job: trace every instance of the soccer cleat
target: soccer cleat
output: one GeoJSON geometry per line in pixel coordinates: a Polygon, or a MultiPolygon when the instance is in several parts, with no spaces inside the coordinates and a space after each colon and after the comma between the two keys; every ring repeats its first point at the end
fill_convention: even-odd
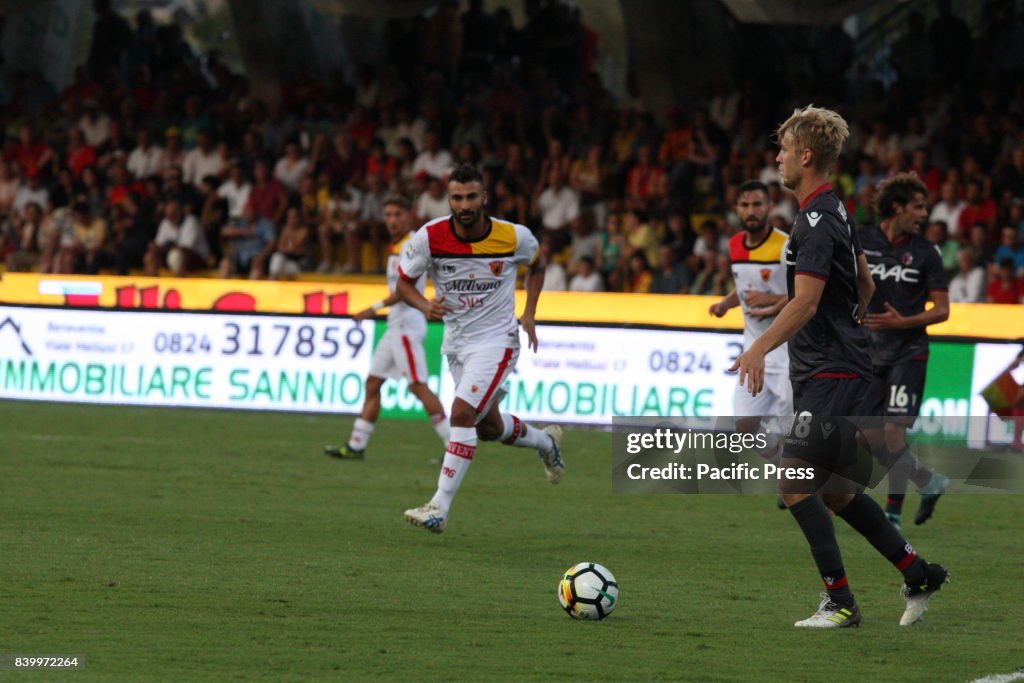
{"type": "Polygon", "coordinates": [[[809,618],[795,622],[793,626],[801,628],[843,628],[858,627],[861,622],[861,615],[856,605],[846,607],[833,602],[826,592],[821,594],[822,600],[816,612],[809,618]]]}
{"type": "Polygon", "coordinates": [[[416,508],[406,510],[404,514],[406,521],[415,526],[423,528],[435,533],[441,533],[445,530],[447,521],[445,516],[435,502],[431,501],[416,508]]]}
{"type": "Polygon", "coordinates": [[[365,456],[365,450],[358,450],[350,448],[347,444],[342,446],[327,445],[324,449],[324,453],[334,458],[345,460],[363,460],[365,456]]]}
{"type": "Polygon", "coordinates": [[[913,586],[906,584],[901,588],[901,596],[905,599],[907,606],[900,620],[900,626],[906,626],[914,624],[921,620],[927,609],[927,604],[930,599],[941,587],[945,583],[949,581],[949,572],[943,566],[936,564],[927,564],[925,568],[925,580],[923,584],[913,586]]]}
{"type": "Polygon", "coordinates": [[[948,487],[949,481],[948,477],[937,472],[935,472],[927,485],[918,490],[921,495],[920,505],[915,515],[914,521],[916,525],[924,524],[933,514],[937,501],[946,491],[948,487]]]}
{"type": "Polygon", "coordinates": [[[548,481],[553,484],[558,484],[562,478],[565,470],[565,466],[561,456],[560,445],[563,433],[561,428],[556,425],[551,425],[541,430],[550,436],[552,443],[552,448],[546,452],[538,450],[538,454],[544,466],[548,481]]]}
{"type": "Polygon", "coordinates": [[[901,524],[902,518],[900,514],[887,512],[886,511],[885,516],[896,529],[898,531],[902,531],[902,527],[901,524]]]}

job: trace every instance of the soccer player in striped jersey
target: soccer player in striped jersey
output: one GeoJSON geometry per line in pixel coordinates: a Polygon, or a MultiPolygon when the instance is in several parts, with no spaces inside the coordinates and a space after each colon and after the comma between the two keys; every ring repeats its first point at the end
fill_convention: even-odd
{"type": "MultiPolygon", "coordinates": [[[[735,290],[711,306],[708,312],[722,318],[730,308],[741,306],[744,322],[744,350],[769,328],[777,313],[788,299],[786,292],[786,270],[781,258],[789,235],[768,225],[767,220],[771,207],[767,185],[755,180],[742,183],[738,189],[735,209],[744,229],[729,240],[729,255],[735,290]]],[[[734,400],[735,429],[743,433],[754,433],[773,418],[792,417],[793,411],[787,344],[783,344],[765,356],[765,389],[755,397],[737,382],[734,400]]]]}
{"type": "Polygon", "coordinates": [[[425,505],[405,511],[406,521],[439,534],[446,528],[451,503],[474,457],[478,441],[500,440],[504,444],[537,450],[550,482],[557,485],[565,470],[560,451],[561,429],[553,425],[541,430],[499,410],[503,382],[514,369],[519,355],[519,326],[527,335],[529,346],[536,352],[535,312],[544,278],[545,263],[541,262],[538,242],[527,227],[488,216],[484,210],[487,200],[481,175],[473,166],[463,165],[451,173],[447,186],[451,215],[425,223],[402,250],[397,291],[403,301],[422,312],[428,319],[445,321],[443,348],[456,385],[450,420],[451,432],[435,494],[425,505]],[[517,324],[515,313],[515,287],[518,265],[527,265],[525,309],[517,324]],[[425,273],[429,273],[437,291],[436,299],[428,301],[414,283],[425,273]]]}
{"type": "MultiPolygon", "coordinates": [[[[423,313],[403,303],[396,292],[400,254],[413,235],[409,201],[402,196],[391,196],[384,202],[384,221],[391,238],[387,268],[388,297],[355,314],[353,319],[359,322],[372,316],[383,308],[388,308],[387,330],[380,340],[372,356],[370,371],[365,384],[365,399],[360,416],[356,419],[348,442],[341,446],[326,445],[325,454],[342,459],[363,459],[379,415],[381,404],[381,388],[386,380],[405,377],[409,383],[408,389],[421,402],[442,442],[447,443],[449,428],[442,403],[426,384],[427,370],[423,345],[427,327],[423,313]]],[[[426,278],[424,274],[414,284],[418,291],[423,292],[426,278]]]]}

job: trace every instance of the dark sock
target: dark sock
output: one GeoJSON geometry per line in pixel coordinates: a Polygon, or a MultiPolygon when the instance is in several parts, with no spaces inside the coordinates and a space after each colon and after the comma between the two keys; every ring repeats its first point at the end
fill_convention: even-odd
{"type": "Polygon", "coordinates": [[[889,454],[889,472],[888,497],[885,512],[901,515],[903,502],[906,492],[909,478],[916,462],[905,446],[898,452],[889,454]]]}
{"type": "Polygon", "coordinates": [[[912,465],[909,477],[919,489],[925,486],[932,480],[933,473],[930,469],[921,464],[918,460],[912,458],[912,465]]]}
{"type": "Polygon", "coordinates": [[[890,493],[887,497],[885,512],[890,514],[901,515],[903,503],[905,498],[905,494],[898,494],[890,493]]]}
{"type": "Polygon", "coordinates": [[[875,501],[863,493],[858,493],[846,507],[836,513],[840,517],[859,533],[865,537],[872,546],[901,571],[907,584],[918,583],[925,579],[925,562],[887,519],[882,510],[875,501]]]}
{"type": "Polygon", "coordinates": [[[827,508],[819,496],[813,495],[789,507],[790,511],[805,535],[831,601],[846,607],[854,607],[854,600],[849,588],[838,544],[836,540],[834,527],[827,508]]]}

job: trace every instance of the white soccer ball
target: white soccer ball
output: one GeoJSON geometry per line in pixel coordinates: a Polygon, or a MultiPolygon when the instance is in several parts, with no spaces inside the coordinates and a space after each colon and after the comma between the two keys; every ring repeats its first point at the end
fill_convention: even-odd
{"type": "Polygon", "coordinates": [[[575,565],[566,571],[559,583],[557,593],[560,606],[574,619],[599,620],[606,618],[618,605],[619,588],[614,576],[605,566],[591,562],[583,562],[575,565]]]}

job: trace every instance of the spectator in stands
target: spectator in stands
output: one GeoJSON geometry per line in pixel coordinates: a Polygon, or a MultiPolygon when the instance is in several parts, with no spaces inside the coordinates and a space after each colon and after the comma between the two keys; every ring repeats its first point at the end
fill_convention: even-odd
{"type": "Polygon", "coordinates": [[[277,235],[273,223],[265,217],[258,216],[253,206],[249,204],[244,207],[242,215],[237,222],[225,226],[221,233],[224,254],[219,263],[219,276],[224,279],[240,273],[247,274],[250,279],[261,279],[265,274],[266,265],[274,250],[277,235]]]}
{"type": "Polygon", "coordinates": [[[139,269],[144,267],[144,258],[149,244],[155,239],[157,227],[154,220],[155,202],[150,199],[146,199],[134,192],[130,192],[115,208],[112,222],[114,262],[119,275],[125,275],[131,269],[139,269]]]}
{"type": "Polygon", "coordinates": [[[301,180],[309,170],[309,160],[301,154],[298,142],[290,141],[285,146],[285,153],[276,163],[274,169],[274,178],[289,192],[297,191],[301,180]]]}
{"type": "Polygon", "coordinates": [[[1017,278],[1024,277],[1024,245],[1019,244],[1018,233],[1017,229],[1012,226],[1004,226],[1001,230],[1001,240],[999,245],[994,254],[993,259],[997,264],[1007,260],[1012,262],[1017,278]]]}
{"type": "Polygon", "coordinates": [[[996,270],[996,277],[990,281],[986,293],[986,299],[989,303],[1006,304],[1024,303],[1024,281],[1016,277],[1014,263],[1011,259],[1007,258],[998,263],[996,270]]]}
{"type": "Polygon", "coordinates": [[[968,249],[961,249],[956,256],[956,260],[958,272],[951,280],[949,284],[949,296],[951,302],[964,303],[976,303],[985,301],[985,286],[986,278],[984,268],[976,265],[972,251],[968,249]]]}
{"type": "Polygon", "coordinates": [[[275,178],[271,176],[270,168],[266,161],[258,161],[254,167],[255,180],[249,194],[249,202],[253,204],[258,216],[266,218],[277,226],[283,218],[287,204],[287,194],[282,184],[275,178]]]}
{"type": "Polygon", "coordinates": [[[226,200],[228,207],[228,216],[231,221],[240,222],[249,199],[252,186],[246,177],[241,164],[238,160],[233,160],[229,165],[228,176],[227,180],[219,186],[217,192],[218,196],[226,200]]]}
{"type": "Polygon", "coordinates": [[[445,183],[441,178],[431,176],[426,178],[427,190],[420,195],[415,204],[414,215],[414,222],[419,224],[451,214],[448,203],[445,183]]]}
{"type": "Polygon", "coordinates": [[[568,270],[571,274],[577,272],[580,259],[588,258],[595,263],[603,242],[601,236],[595,229],[593,212],[587,212],[571,225],[571,241],[569,247],[568,270]]]}
{"type": "Polygon", "coordinates": [[[357,272],[364,270],[375,273],[382,273],[382,261],[387,261],[383,248],[387,235],[386,227],[383,221],[384,205],[389,195],[389,190],[380,177],[376,175],[368,175],[366,179],[365,187],[360,200],[360,206],[354,228],[346,233],[346,246],[349,252],[356,254],[357,272]],[[362,264],[361,246],[365,240],[369,240],[371,259],[370,264],[362,264]]]}
{"type": "Polygon", "coordinates": [[[620,271],[620,262],[624,256],[625,238],[621,226],[621,220],[619,214],[614,212],[609,212],[606,219],[604,229],[601,233],[601,245],[595,265],[602,278],[608,283],[609,287],[616,288],[621,282],[617,276],[620,271]]]}
{"type": "Polygon", "coordinates": [[[305,262],[307,258],[310,232],[302,220],[300,209],[294,205],[287,208],[285,222],[276,241],[269,263],[269,275],[271,280],[279,280],[300,274],[305,268],[305,262]]]}
{"type": "Polygon", "coordinates": [[[650,293],[667,294],[678,294],[687,292],[690,284],[690,277],[685,265],[679,263],[675,250],[672,246],[663,244],[658,249],[658,267],[654,275],[650,288],[650,293]]]}
{"type": "Polygon", "coordinates": [[[983,183],[976,180],[968,180],[965,197],[966,203],[961,211],[958,221],[958,230],[965,231],[978,223],[985,226],[987,230],[991,230],[995,225],[998,215],[998,209],[994,200],[983,193],[983,183]]]}
{"type": "Polygon", "coordinates": [[[72,128],[68,130],[67,139],[68,141],[64,156],[66,160],[67,165],[76,179],[80,179],[83,171],[86,167],[94,165],[97,159],[94,148],[86,144],[82,132],[77,128],[72,128]]]}
{"type": "Polygon", "coordinates": [[[653,275],[644,252],[637,249],[629,258],[628,263],[628,272],[624,281],[625,287],[625,291],[636,293],[649,293],[653,279],[653,275]]]}
{"type": "Polygon", "coordinates": [[[107,239],[108,227],[104,218],[93,213],[88,202],[79,199],[72,207],[72,226],[74,237],[73,249],[76,263],[75,271],[91,275],[97,274],[100,268],[107,265],[108,260],[103,252],[107,239]]]}
{"type": "Polygon", "coordinates": [[[8,149],[3,156],[5,161],[15,164],[16,169],[25,176],[35,173],[44,173],[54,158],[54,152],[45,141],[37,139],[29,125],[22,125],[19,129],[17,142],[8,149]]]}
{"type": "Polygon", "coordinates": [[[601,292],[605,289],[603,280],[601,276],[596,270],[595,261],[588,257],[581,257],[578,262],[575,275],[572,278],[569,285],[569,291],[578,292],[601,292]]]}
{"type": "Polygon", "coordinates": [[[492,192],[493,204],[495,208],[494,215],[519,224],[526,225],[528,220],[529,202],[520,190],[517,178],[501,175],[495,181],[492,192]]]}
{"type": "Polygon", "coordinates": [[[159,226],[154,240],[149,247],[144,258],[144,265],[147,275],[156,277],[161,267],[168,267],[176,278],[206,267],[210,252],[206,237],[196,217],[192,215],[190,207],[179,199],[172,197],[165,202],[164,217],[159,226]]]}
{"type": "Polygon", "coordinates": [[[716,286],[715,279],[718,268],[718,252],[716,246],[705,250],[703,256],[695,257],[695,261],[698,265],[699,269],[694,276],[690,288],[690,294],[701,295],[711,295],[715,292],[716,286]]]}
{"type": "Polygon", "coordinates": [[[171,127],[166,130],[165,135],[165,145],[158,154],[158,160],[156,164],[157,172],[164,173],[170,167],[182,168],[185,160],[186,151],[183,145],[181,136],[177,127],[171,127]]]}
{"type": "Polygon", "coordinates": [[[636,156],[636,162],[629,170],[626,178],[625,193],[627,199],[645,200],[656,191],[664,172],[661,167],[652,163],[651,148],[647,145],[643,145],[638,148],[636,156]]]}
{"type": "Polygon", "coordinates": [[[136,136],[137,144],[128,155],[127,164],[128,171],[137,179],[142,179],[160,173],[163,169],[159,166],[163,150],[158,146],[152,144],[150,132],[144,127],[139,129],[136,136]]]}
{"type": "Polygon", "coordinates": [[[948,227],[950,235],[957,237],[960,233],[960,216],[967,203],[956,197],[956,185],[950,180],[941,185],[941,199],[932,207],[929,217],[930,222],[943,222],[948,227]]]}
{"type": "Polygon", "coordinates": [[[975,263],[980,264],[991,264],[993,271],[990,275],[990,279],[994,274],[994,269],[995,265],[993,260],[994,248],[989,244],[987,236],[988,232],[987,226],[982,223],[978,223],[971,226],[969,234],[969,241],[966,247],[972,251],[972,255],[975,263]]]}
{"type": "Polygon", "coordinates": [[[925,234],[926,239],[932,242],[938,247],[942,260],[944,270],[948,273],[954,272],[957,268],[957,255],[960,250],[959,245],[949,237],[945,221],[933,221],[928,224],[925,234]]]}
{"type": "Polygon", "coordinates": [[[11,211],[16,214],[21,212],[28,204],[33,203],[41,207],[46,207],[49,203],[49,193],[46,187],[41,183],[40,173],[36,172],[27,176],[27,184],[20,186],[14,196],[11,206],[11,211]]]}
{"type": "Polygon", "coordinates": [[[440,147],[440,140],[438,132],[434,130],[428,130],[424,136],[424,146],[415,160],[412,170],[414,175],[424,173],[430,176],[443,179],[447,177],[454,163],[452,155],[446,150],[440,147]]]}
{"type": "Polygon", "coordinates": [[[43,217],[43,210],[41,206],[33,201],[24,206],[21,212],[13,215],[7,224],[7,228],[0,236],[0,254],[4,253],[3,242],[7,242],[6,269],[12,272],[28,272],[39,263],[41,256],[40,245],[43,217]]]}
{"type": "Polygon", "coordinates": [[[209,133],[201,129],[197,134],[197,145],[185,154],[182,166],[183,181],[191,185],[198,185],[202,179],[208,176],[219,176],[226,170],[225,161],[222,157],[220,151],[215,147],[214,142],[209,133]]]}
{"type": "Polygon", "coordinates": [[[556,160],[552,160],[543,189],[535,195],[533,212],[540,215],[540,221],[545,233],[553,238],[553,248],[558,252],[571,242],[570,227],[579,220],[580,210],[578,194],[565,183],[565,175],[556,160]]]}
{"type": "Polygon", "coordinates": [[[18,175],[12,168],[11,164],[3,160],[0,164],[0,219],[11,211],[14,200],[21,185],[21,181],[18,175]]]}
{"type": "Polygon", "coordinates": [[[85,102],[85,111],[82,117],[77,122],[78,129],[82,132],[85,144],[95,149],[100,147],[106,143],[110,134],[111,119],[106,113],[102,111],[98,102],[94,98],[85,102]]]}
{"type": "Polygon", "coordinates": [[[565,269],[561,263],[556,259],[555,243],[554,238],[550,235],[544,235],[541,240],[540,245],[540,253],[542,261],[546,263],[545,276],[542,291],[566,291],[567,287],[567,278],[565,269]]]}
{"type": "MultiPolygon", "coordinates": [[[[317,230],[321,261],[316,272],[327,273],[335,269],[335,264],[333,243],[339,239],[344,240],[347,233],[357,220],[362,200],[362,192],[352,184],[337,184],[332,187],[317,230]]],[[[351,249],[347,249],[347,262],[342,272],[354,273],[359,271],[360,255],[351,249]]]]}

